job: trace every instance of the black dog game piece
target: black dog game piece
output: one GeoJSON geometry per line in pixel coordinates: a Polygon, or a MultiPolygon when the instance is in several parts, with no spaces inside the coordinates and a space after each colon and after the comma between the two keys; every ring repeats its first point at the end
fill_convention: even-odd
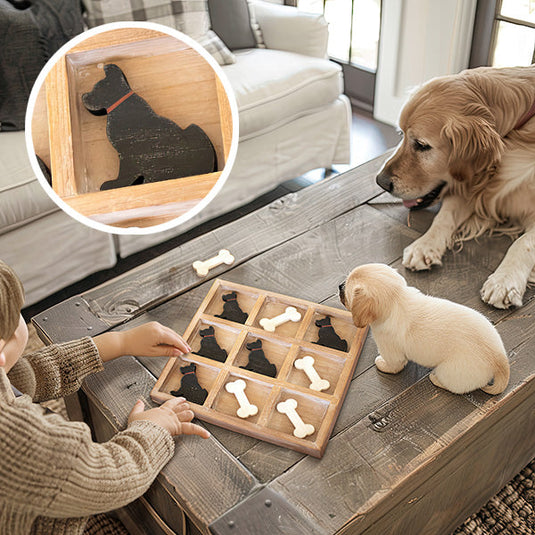
{"type": "Polygon", "coordinates": [[[242,311],[237,301],[237,293],[233,291],[229,293],[221,296],[224,302],[223,313],[215,316],[217,317],[231,321],[239,323],[244,324],[247,319],[248,314],[242,311]]]}
{"type": "Polygon", "coordinates": [[[197,379],[196,372],[196,365],[192,362],[191,364],[181,367],[180,370],[183,375],[180,388],[170,392],[171,395],[179,397],[181,396],[185,398],[189,401],[197,404],[202,405],[208,395],[207,390],[201,387],[197,379]]]}
{"type": "Polygon", "coordinates": [[[315,325],[320,328],[318,333],[319,337],[315,343],[326,347],[328,347],[346,352],[348,347],[347,340],[341,339],[332,326],[330,317],[326,317],[315,321],[315,325]]]}
{"type": "Polygon", "coordinates": [[[276,366],[268,361],[262,349],[262,340],[256,340],[246,344],[246,348],[250,351],[248,364],[245,366],[241,366],[241,368],[271,377],[275,377],[277,372],[276,366]]]}
{"type": "Polygon", "coordinates": [[[215,336],[215,331],[213,326],[209,326],[208,328],[200,330],[201,340],[200,349],[196,353],[203,356],[220,362],[224,362],[228,356],[227,351],[219,346],[215,336]]]}
{"type": "Polygon", "coordinates": [[[103,183],[100,189],[104,190],[213,172],[216,168],[216,157],[214,148],[209,138],[199,126],[191,124],[184,130],[171,120],[156,114],[145,100],[132,91],[122,70],[115,64],[104,65],[105,78],[97,82],[91,91],[82,96],[83,104],[88,111],[95,115],[107,115],[106,136],[119,154],[120,166],[117,178],[103,183]]]}

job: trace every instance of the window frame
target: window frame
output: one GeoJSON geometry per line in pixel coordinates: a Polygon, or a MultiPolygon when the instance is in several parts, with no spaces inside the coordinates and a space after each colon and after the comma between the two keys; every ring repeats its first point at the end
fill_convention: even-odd
{"type": "MultiPolygon", "coordinates": [[[[476,11],[469,67],[472,68],[491,65],[492,57],[497,43],[498,25],[501,21],[535,29],[535,24],[528,21],[524,21],[505,16],[500,14],[502,4],[502,0],[478,0],[476,11]]],[[[535,47],[532,56],[532,63],[535,63],[535,47]]]]}

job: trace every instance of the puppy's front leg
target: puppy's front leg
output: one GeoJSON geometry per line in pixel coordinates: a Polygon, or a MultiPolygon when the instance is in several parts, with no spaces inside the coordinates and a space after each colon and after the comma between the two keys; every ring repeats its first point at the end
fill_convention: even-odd
{"type": "Polygon", "coordinates": [[[458,196],[447,196],[444,200],[440,210],[434,219],[430,227],[425,234],[416,240],[404,250],[403,259],[403,265],[407,268],[415,271],[431,269],[431,265],[442,265],[441,259],[451,242],[454,234],[461,224],[469,218],[473,211],[466,201],[458,196]]]}
{"type": "Polygon", "coordinates": [[[375,363],[380,372],[394,374],[399,373],[405,366],[408,362],[403,352],[389,340],[387,341],[378,340],[376,336],[376,342],[381,355],[376,356],[375,363]]]}
{"type": "Polygon", "coordinates": [[[483,301],[497,308],[504,309],[514,306],[522,306],[522,300],[527,284],[535,265],[535,225],[533,225],[510,246],[504,258],[494,273],[488,277],[481,290],[481,296],[483,301]]]}

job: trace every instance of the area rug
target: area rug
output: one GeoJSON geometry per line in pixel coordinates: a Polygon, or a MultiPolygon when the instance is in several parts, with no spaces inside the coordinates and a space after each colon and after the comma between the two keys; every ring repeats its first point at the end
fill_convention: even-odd
{"type": "MultiPolygon", "coordinates": [[[[499,492],[486,503],[481,509],[466,520],[452,535],[535,535],[535,459],[526,467],[499,492]]],[[[32,352],[44,347],[31,323],[28,327],[30,335],[26,352],[32,352]]],[[[62,400],[45,403],[47,407],[67,417],[65,406],[62,400]]]]}

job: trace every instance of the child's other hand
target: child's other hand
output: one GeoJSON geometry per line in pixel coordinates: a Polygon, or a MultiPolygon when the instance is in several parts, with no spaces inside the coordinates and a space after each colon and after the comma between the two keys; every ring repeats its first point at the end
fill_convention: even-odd
{"type": "Polygon", "coordinates": [[[139,420],[146,420],[151,421],[165,428],[174,436],[182,434],[191,435],[197,435],[203,438],[209,438],[210,434],[207,430],[191,422],[194,416],[187,401],[182,397],[178,397],[167,401],[160,406],[149,410],[144,411],[144,404],[141,399],[135,404],[128,418],[128,423],[139,420]]]}
{"type": "Polygon", "coordinates": [[[157,322],[153,321],[120,333],[123,338],[123,354],[135,356],[158,356],[177,357],[182,355],[191,351],[191,347],[187,344],[181,336],[171,329],[157,322]]]}

